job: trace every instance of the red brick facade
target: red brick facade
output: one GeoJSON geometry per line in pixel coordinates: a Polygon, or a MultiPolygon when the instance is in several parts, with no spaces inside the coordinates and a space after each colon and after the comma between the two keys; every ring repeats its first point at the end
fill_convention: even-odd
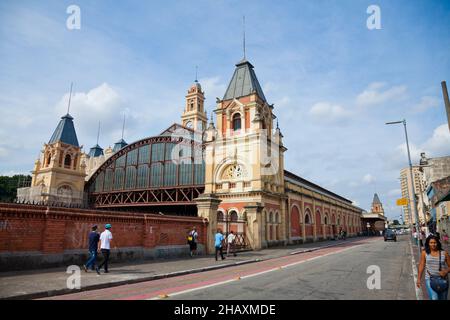
{"type": "Polygon", "coordinates": [[[150,214],[128,213],[66,208],[50,208],[43,206],[36,206],[0,203],[0,253],[13,252],[39,252],[45,254],[55,254],[62,253],[67,250],[87,250],[88,244],[88,234],[93,224],[97,224],[101,233],[106,223],[112,224],[112,231],[114,239],[113,244],[116,248],[130,247],[154,248],[158,246],[168,246],[185,245],[187,233],[196,225],[199,235],[199,244],[205,244],[205,237],[207,230],[207,223],[202,218],[194,217],[187,217],[165,216],[150,214]]]}

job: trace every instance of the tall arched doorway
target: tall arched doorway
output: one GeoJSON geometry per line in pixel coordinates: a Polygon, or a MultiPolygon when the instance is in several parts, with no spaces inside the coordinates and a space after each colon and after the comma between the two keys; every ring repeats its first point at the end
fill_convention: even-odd
{"type": "Polygon", "coordinates": [[[291,223],[291,237],[301,237],[300,215],[298,208],[295,206],[293,206],[291,210],[290,225],[291,223]]]}

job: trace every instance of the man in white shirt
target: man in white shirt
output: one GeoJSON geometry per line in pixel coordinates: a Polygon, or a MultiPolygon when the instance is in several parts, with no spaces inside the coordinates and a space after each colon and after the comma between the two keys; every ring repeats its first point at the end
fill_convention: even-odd
{"type": "Polygon", "coordinates": [[[233,251],[233,255],[236,256],[235,245],[235,236],[233,231],[230,231],[230,233],[227,237],[227,258],[232,250],[233,251]]]}
{"type": "Polygon", "coordinates": [[[104,266],[105,273],[108,273],[108,263],[110,254],[111,242],[114,239],[110,230],[112,226],[110,225],[112,224],[106,224],[105,227],[105,231],[102,232],[100,236],[99,247],[99,251],[101,250],[102,253],[104,258],[103,262],[97,267],[96,268],[97,274],[100,274],[100,269],[104,266]]]}

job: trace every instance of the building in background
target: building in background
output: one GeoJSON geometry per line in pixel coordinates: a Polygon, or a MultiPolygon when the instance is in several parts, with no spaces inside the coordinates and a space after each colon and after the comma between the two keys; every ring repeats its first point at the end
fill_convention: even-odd
{"type": "Polygon", "coordinates": [[[415,189],[411,190],[412,180],[409,167],[405,168],[400,171],[400,177],[402,198],[408,199],[408,205],[403,206],[404,217],[404,221],[408,226],[412,221],[412,225],[416,223],[416,219],[413,208],[410,206],[413,206],[413,195],[416,198],[417,210],[419,218],[419,222],[422,224],[426,222],[427,218],[426,217],[429,210],[429,203],[428,198],[426,195],[426,185],[425,181],[423,177],[424,176],[420,166],[413,166],[412,170],[414,178],[413,183],[414,188],[415,189]]]}
{"type": "MultiPolygon", "coordinates": [[[[82,204],[97,209],[175,215],[198,216],[208,222],[208,232],[206,236],[207,250],[214,252],[214,232],[219,227],[226,233],[234,231],[237,237],[237,246],[255,249],[291,243],[309,242],[334,238],[341,229],[351,237],[361,232],[361,209],[353,205],[351,201],[286,170],[284,166],[284,154],[287,150],[283,143],[283,136],[277,122],[273,104],[268,103],[251,63],[244,59],[237,64],[222,100],[217,98],[213,116],[208,126],[204,103],[205,97],[200,84],[197,80],[189,87],[184,107],[181,113],[181,124],[174,123],[160,134],[127,144],[122,138],[114,147],[104,150],[97,144],[85,155],[78,145],[72,116],[64,116],[36,164],[33,174],[33,188],[40,187],[34,193],[24,189],[17,190],[21,200],[39,202],[63,202],[70,206],[82,204]]],[[[372,210],[384,228],[384,210],[376,194],[372,210]]]]}

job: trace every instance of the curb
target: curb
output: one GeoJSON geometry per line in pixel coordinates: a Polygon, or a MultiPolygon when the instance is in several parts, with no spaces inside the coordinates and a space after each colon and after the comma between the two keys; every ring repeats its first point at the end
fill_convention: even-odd
{"type": "MultiPolygon", "coordinates": [[[[224,265],[210,266],[193,269],[178,271],[164,274],[160,274],[142,278],[126,280],[104,283],[89,285],[79,289],[70,289],[66,288],[64,289],[50,290],[26,294],[0,298],[0,300],[29,300],[52,297],[61,295],[77,293],[125,285],[173,277],[190,274],[203,272],[220,269],[236,266],[259,262],[277,258],[279,257],[271,257],[267,258],[258,258],[236,262],[224,265]]],[[[361,239],[351,241],[332,244],[320,247],[318,247],[292,252],[288,254],[280,256],[280,257],[304,253],[311,252],[326,248],[340,245],[344,243],[352,243],[361,239]]]]}

